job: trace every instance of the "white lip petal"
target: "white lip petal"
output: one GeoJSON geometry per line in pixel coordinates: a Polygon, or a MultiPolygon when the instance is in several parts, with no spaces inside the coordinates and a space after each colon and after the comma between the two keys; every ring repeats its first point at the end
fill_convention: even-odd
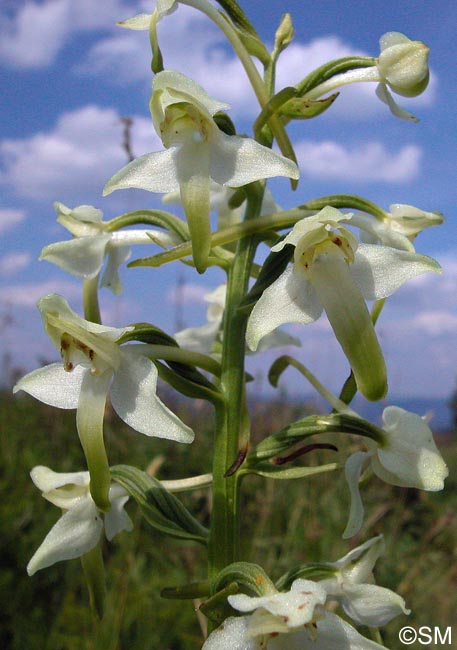
{"type": "Polygon", "coordinates": [[[72,372],[66,372],[63,367],[63,363],[55,363],[35,370],[29,373],[19,380],[13,389],[14,393],[23,390],[37,399],[48,405],[64,409],[73,409],[77,408],[83,377],[88,370],[80,366],[76,366],[72,372]]]}
{"type": "Polygon", "coordinates": [[[137,431],[146,435],[174,440],[180,442],[190,443],[195,438],[192,430],[188,427],[171,411],[166,407],[156,395],[156,388],[158,372],[155,366],[147,357],[127,347],[121,348],[121,361],[119,369],[115,373],[110,393],[112,405],[120,417],[130,426],[137,431]]]}
{"type": "Polygon", "coordinates": [[[47,567],[57,562],[76,558],[83,555],[95,547],[99,539],[103,526],[102,520],[92,500],[86,499],[68,511],[57,521],[31,559],[27,566],[28,575],[32,575],[37,571],[47,567]]]}

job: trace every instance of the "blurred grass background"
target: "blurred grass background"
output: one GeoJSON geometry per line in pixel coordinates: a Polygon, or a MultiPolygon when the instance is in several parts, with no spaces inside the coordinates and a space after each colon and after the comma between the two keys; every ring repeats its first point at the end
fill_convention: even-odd
{"type": "MultiPolygon", "coordinates": [[[[59,563],[28,578],[25,565],[59,515],[58,510],[42,498],[28,476],[32,467],[40,463],[58,471],[76,471],[85,467],[75,428],[75,413],[52,409],[23,395],[13,398],[8,391],[0,394],[2,419],[1,500],[0,648],[7,650],[193,650],[201,648],[202,634],[193,602],[168,601],[160,597],[161,588],[203,578],[205,558],[201,548],[191,543],[184,544],[161,536],[142,522],[134,502],[127,507],[136,524],[133,533],[121,533],[104,549],[108,589],[106,615],[102,622],[95,621],[88,607],[88,599],[79,560],[59,563]]],[[[388,549],[375,568],[378,583],[399,592],[413,611],[409,617],[399,617],[383,630],[384,643],[393,650],[399,647],[398,631],[403,625],[454,626],[457,606],[457,446],[453,434],[436,440],[451,471],[444,492],[430,493],[394,488],[374,478],[363,490],[367,524],[358,537],[345,542],[341,538],[348,514],[348,494],[341,471],[298,481],[269,481],[257,477],[247,478],[243,485],[244,516],[242,524],[243,559],[260,563],[274,580],[295,564],[311,561],[334,561],[356,545],[378,533],[384,533],[388,549]]],[[[197,401],[192,407],[181,405],[181,417],[198,432],[194,445],[186,446],[149,438],[131,431],[110,411],[107,416],[106,436],[111,464],[128,463],[155,473],[159,479],[178,478],[210,471],[212,415],[205,405],[197,401]]],[[[309,405],[295,406],[283,399],[254,405],[254,438],[261,438],[309,412],[309,405]]],[[[182,496],[187,506],[204,522],[208,520],[211,505],[207,489],[182,496]]],[[[307,465],[333,461],[331,451],[319,450],[301,459],[307,465]]],[[[453,648],[457,643],[457,625],[453,630],[453,648]]],[[[340,437],[331,439],[342,448],[340,437]]]]}

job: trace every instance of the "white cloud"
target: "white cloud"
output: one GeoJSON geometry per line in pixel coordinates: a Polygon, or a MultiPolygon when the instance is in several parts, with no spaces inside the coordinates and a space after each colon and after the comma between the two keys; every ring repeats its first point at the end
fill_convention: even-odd
{"type": "Polygon", "coordinates": [[[6,208],[0,208],[0,234],[5,232],[14,228],[22,222],[23,222],[26,216],[25,212],[23,210],[6,208]]]}
{"type": "Polygon", "coordinates": [[[0,61],[12,67],[28,69],[45,67],[54,63],[59,53],[73,33],[80,31],[90,31],[98,29],[113,29],[116,21],[135,11],[134,7],[130,7],[120,0],[104,0],[98,3],[91,0],[46,0],[40,3],[28,1],[21,3],[12,17],[8,17],[5,12],[0,17],[0,61]]]}
{"type": "Polygon", "coordinates": [[[179,286],[173,286],[167,294],[167,302],[174,305],[179,304],[192,304],[196,303],[205,304],[204,296],[211,292],[214,288],[210,288],[200,285],[190,283],[186,283],[179,286]]]}
{"type": "Polygon", "coordinates": [[[406,145],[394,153],[388,151],[382,143],[376,142],[362,143],[351,148],[347,148],[333,141],[312,142],[302,141],[296,147],[296,151],[300,169],[305,176],[317,179],[353,180],[361,182],[378,182],[401,183],[414,179],[419,173],[422,152],[420,148],[414,145],[406,145]]]}
{"type": "Polygon", "coordinates": [[[457,330],[457,315],[443,309],[438,309],[436,310],[424,311],[412,318],[408,326],[409,328],[411,326],[433,336],[448,334],[456,334],[457,330]]]}
{"type": "Polygon", "coordinates": [[[4,274],[13,274],[27,267],[29,264],[32,258],[31,254],[27,252],[12,252],[0,258],[0,272],[4,274]]]}
{"type": "MultiPolygon", "coordinates": [[[[103,187],[108,178],[121,167],[127,163],[126,155],[122,147],[122,128],[121,117],[115,110],[89,105],[71,112],[61,114],[53,130],[39,133],[24,139],[6,139],[0,142],[0,154],[3,160],[3,170],[0,176],[0,182],[13,188],[17,194],[40,200],[69,200],[65,198],[96,193],[100,196],[103,187]]],[[[132,146],[135,156],[151,150],[163,147],[155,135],[150,120],[135,115],[132,130],[132,146]]]]}
{"type": "Polygon", "coordinates": [[[9,307],[35,308],[38,301],[41,297],[49,293],[58,293],[64,295],[67,299],[76,298],[80,298],[81,292],[81,286],[67,281],[50,280],[39,283],[28,283],[9,285],[0,288],[0,303],[6,304],[9,307]]]}

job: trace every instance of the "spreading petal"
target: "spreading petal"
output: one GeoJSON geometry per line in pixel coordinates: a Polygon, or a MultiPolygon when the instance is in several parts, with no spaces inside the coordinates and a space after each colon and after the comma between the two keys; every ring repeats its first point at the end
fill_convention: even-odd
{"type": "Polygon", "coordinates": [[[105,516],[104,520],[105,526],[105,533],[108,540],[111,541],[115,535],[124,530],[129,531],[133,530],[133,523],[127,513],[125,512],[124,507],[129,497],[125,490],[118,484],[112,483],[109,490],[109,498],[111,505],[109,512],[105,516]]]}
{"type": "Polygon", "coordinates": [[[113,408],[124,421],[135,430],[146,435],[170,439],[180,442],[190,443],[195,438],[192,430],[188,427],[160,401],[156,394],[156,388],[158,372],[154,364],[144,356],[125,345],[121,350],[121,361],[119,369],[115,373],[110,393],[113,408]]]}
{"type": "Polygon", "coordinates": [[[249,318],[246,335],[246,341],[251,350],[256,350],[261,338],[273,331],[278,326],[285,323],[293,323],[308,324],[316,320],[322,314],[322,305],[315,290],[311,284],[301,273],[296,271],[294,267],[288,267],[279,278],[266,289],[252,311],[249,318]]]}
{"type": "Polygon", "coordinates": [[[101,235],[80,237],[67,241],[57,242],[44,247],[41,252],[39,259],[48,261],[55,264],[64,270],[78,277],[85,278],[91,278],[96,276],[99,272],[102,266],[104,258],[106,246],[109,241],[111,236],[108,234],[101,235]]]}
{"type": "Polygon", "coordinates": [[[245,138],[238,136],[230,136],[218,131],[211,143],[211,177],[219,184],[234,187],[239,187],[259,179],[281,176],[298,179],[299,175],[298,169],[295,163],[250,138],[245,138]]]}
{"type": "Polygon", "coordinates": [[[427,256],[403,250],[399,250],[386,246],[380,246],[365,244],[360,244],[355,253],[355,260],[351,267],[351,273],[358,285],[363,295],[366,300],[373,300],[388,297],[408,280],[427,272],[442,273],[441,268],[435,260],[427,256]]]}
{"type": "Polygon", "coordinates": [[[35,370],[27,374],[17,382],[13,389],[13,393],[23,390],[44,403],[57,408],[68,409],[75,409],[78,405],[79,395],[84,375],[88,370],[80,366],[76,366],[71,373],[65,371],[62,363],[55,363],[35,370]]]}
{"type": "Polygon", "coordinates": [[[344,596],[342,600],[343,608],[347,615],[356,623],[373,627],[381,627],[387,624],[395,617],[401,614],[409,614],[411,611],[406,608],[404,599],[394,592],[386,588],[371,584],[349,584],[344,586],[344,596]]]}
{"type": "Polygon", "coordinates": [[[81,503],[66,512],[55,524],[31,559],[27,566],[28,575],[32,575],[37,571],[60,561],[72,559],[82,556],[97,545],[103,526],[102,519],[91,499],[83,499],[81,503]]]}
{"type": "Polygon", "coordinates": [[[103,195],[105,196],[118,189],[134,188],[147,190],[153,192],[169,192],[177,190],[179,187],[174,156],[176,152],[176,147],[162,151],[145,154],[134,160],[120,170],[109,179],[104,188],[103,195]]]}

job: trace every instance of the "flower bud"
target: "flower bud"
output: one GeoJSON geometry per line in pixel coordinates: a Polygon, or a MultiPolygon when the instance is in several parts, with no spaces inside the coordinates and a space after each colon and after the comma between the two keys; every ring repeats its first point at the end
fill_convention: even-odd
{"type": "Polygon", "coordinates": [[[427,87],[429,80],[429,72],[428,63],[429,49],[422,41],[412,41],[404,35],[398,32],[388,32],[380,38],[381,53],[378,59],[377,67],[383,79],[395,93],[407,97],[413,97],[422,93],[427,87]]]}

